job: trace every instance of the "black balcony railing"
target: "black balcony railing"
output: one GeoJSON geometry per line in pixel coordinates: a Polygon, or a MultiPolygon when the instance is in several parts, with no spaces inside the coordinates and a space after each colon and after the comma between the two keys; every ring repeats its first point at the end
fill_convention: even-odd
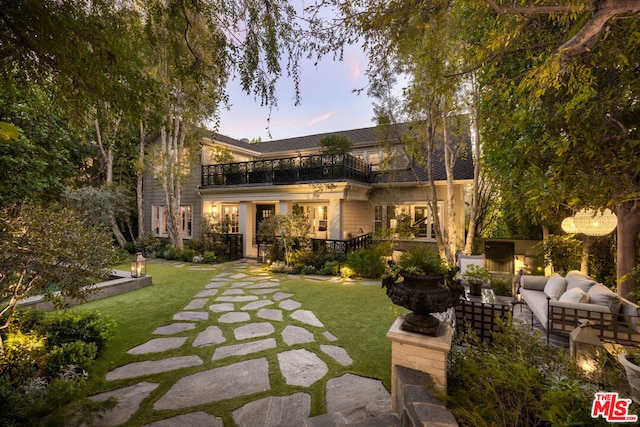
{"type": "Polygon", "coordinates": [[[372,237],[370,233],[347,240],[319,239],[311,239],[312,250],[314,253],[323,249],[336,254],[347,254],[367,247],[372,244],[372,237]]]}
{"type": "Polygon", "coordinates": [[[201,185],[203,187],[248,184],[291,184],[306,181],[322,181],[348,179],[363,182],[369,182],[371,173],[371,166],[361,159],[345,153],[323,154],[265,160],[261,160],[202,166],[201,185]]]}

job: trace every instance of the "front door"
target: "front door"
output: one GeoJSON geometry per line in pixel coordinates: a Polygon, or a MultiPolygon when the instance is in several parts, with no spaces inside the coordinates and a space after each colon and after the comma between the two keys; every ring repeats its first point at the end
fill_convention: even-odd
{"type": "Polygon", "coordinates": [[[263,220],[272,216],[275,214],[275,204],[257,204],[256,207],[256,217],[255,228],[256,232],[255,235],[257,236],[259,232],[259,225],[263,220]]]}

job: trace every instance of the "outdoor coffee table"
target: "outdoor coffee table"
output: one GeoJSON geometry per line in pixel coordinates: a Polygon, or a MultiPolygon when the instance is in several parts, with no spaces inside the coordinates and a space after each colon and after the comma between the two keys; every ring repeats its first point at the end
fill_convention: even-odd
{"type": "Polygon", "coordinates": [[[485,342],[492,342],[492,332],[500,332],[500,327],[496,321],[496,316],[502,319],[506,320],[512,309],[512,299],[508,297],[496,296],[492,289],[483,289],[480,296],[469,295],[467,289],[460,302],[456,307],[456,328],[465,328],[472,327],[479,339],[485,342]]]}

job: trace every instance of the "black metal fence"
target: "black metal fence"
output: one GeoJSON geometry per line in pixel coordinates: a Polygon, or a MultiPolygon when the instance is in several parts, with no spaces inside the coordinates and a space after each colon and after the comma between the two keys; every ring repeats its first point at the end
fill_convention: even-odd
{"type": "Polygon", "coordinates": [[[324,250],[338,254],[342,254],[346,255],[350,252],[354,252],[360,249],[365,248],[372,244],[372,239],[371,232],[348,240],[324,239],[311,239],[312,250],[315,252],[317,251],[324,250]]]}
{"type": "Polygon", "coordinates": [[[361,182],[369,182],[372,168],[363,160],[346,153],[324,154],[242,162],[202,166],[201,183],[202,187],[248,184],[290,184],[302,181],[323,181],[339,179],[349,179],[361,182]]]}
{"type": "Polygon", "coordinates": [[[237,260],[243,258],[243,234],[231,234],[223,233],[221,234],[217,234],[217,236],[220,240],[220,244],[224,247],[229,260],[237,260]]]}

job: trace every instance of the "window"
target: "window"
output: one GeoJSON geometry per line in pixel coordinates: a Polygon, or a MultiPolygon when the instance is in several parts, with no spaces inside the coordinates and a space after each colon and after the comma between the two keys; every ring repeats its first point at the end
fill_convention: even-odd
{"type": "MultiPolygon", "coordinates": [[[[374,226],[375,231],[387,228],[394,228],[398,226],[400,222],[408,222],[413,225],[416,231],[415,237],[433,241],[436,239],[435,227],[430,207],[426,203],[418,205],[375,205],[373,214],[374,226]]],[[[441,229],[443,229],[443,204],[438,202],[438,213],[441,229]]]]}
{"type": "Polygon", "coordinates": [[[228,229],[226,232],[229,233],[239,233],[239,207],[236,205],[223,205],[222,210],[222,218],[223,222],[228,229]]]}
{"type": "MultiPolygon", "coordinates": [[[[154,236],[163,237],[167,237],[168,235],[167,228],[166,213],[164,205],[154,205],[152,208],[152,228],[154,236]]],[[[192,223],[193,225],[193,208],[189,205],[180,206],[180,222],[179,224],[183,238],[191,238],[193,230],[192,223]]]]}

